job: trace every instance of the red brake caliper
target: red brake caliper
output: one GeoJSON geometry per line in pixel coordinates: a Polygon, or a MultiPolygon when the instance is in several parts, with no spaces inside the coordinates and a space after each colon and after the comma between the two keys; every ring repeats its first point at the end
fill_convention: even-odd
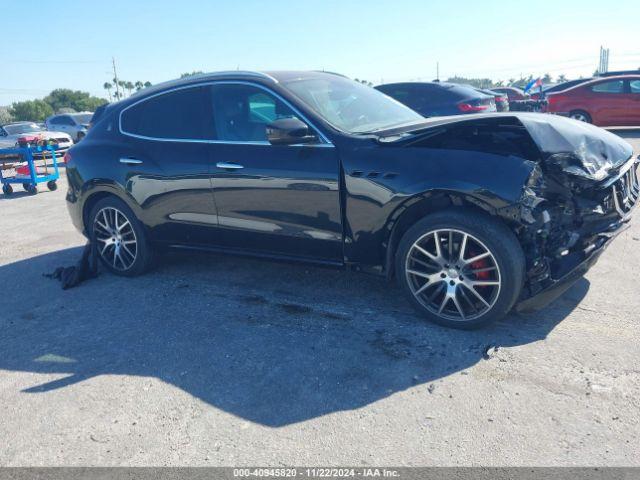
{"type": "MultiPolygon", "coordinates": [[[[483,258],[474,262],[470,265],[473,270],[481,269],[485,268],[489,266],[487,259],[483,258]]],[[[475,273],[474,274],[478,280],[486,280],[490,278],[490,271],[483,271],[475,273]]],[[[473,256],[477,255],[476,253],[472,253],[469,255],[473,256]]]]}

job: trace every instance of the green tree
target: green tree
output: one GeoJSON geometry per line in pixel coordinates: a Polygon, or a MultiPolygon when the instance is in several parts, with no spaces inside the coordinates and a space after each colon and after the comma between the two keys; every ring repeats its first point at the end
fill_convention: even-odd
{"type": "Polygon", "coordinates": [[[136,91],[140,91],[144,86],[143,82],[139,81],[136,81],[134,85],[135,85],[136,91]]]}
{"type": "Polygon", "coordinates": [[[4,107],[0,107],[0,125],[1,125],[12,122],[13,121],[12,116],[10,111],[10,107],[6,107],[2,106],[4,107]]]}
{"type": "Polygon", "coordinates": [[[492,80],[488,78],[471,78],[461,77],[456,75],[456,76],[448,78],[446,82],[469,85],[473,86],[477,88],[490,88],[494,85],[492,80]]]}
{"type": "Polygon", "coordinates": [[[184,78],[200,74],[204,73],[201,71],[194,71],[192,72],[186,72],[181,74],[180,77],[180,78],[184,78]]]}
{"type": "Polygon", "coordinates": [[[152,86],[151,82],[147,81],[144,83],[144,87],[147,88],[151,86],[152,86]]]}
{"type": "Polygon", "coordinates": [[[76,111],[94,111],[100,106],[107,102],[107,100],[102,98],[92,96],[87,92],[68,89],[56,89],[43,99],[47,103],[50,105],[54,112],[58,112],[63,108],[70,108],[76,111]]]}
{"type": "Polygon", "coordinates": [[[356,78],[354,80],[359,83],[361,83],[368,86],[373,86],[373,83],[364,79],[360,79],[356,78]]]}
{"type": "Polygon", "coordinates": [[[110,102],[112,98],[111,89],[113,86],[111,83],[107,82],[106,81],[103,85],[103,88],[108,91],[109,98],[110,102]]]}
{"type": "Polygon", "coordinates": [[[563,74],[559,74],[556,80],[559,83],[563,83],[567,81],[567,77],[563,74]]]}
{"type": "Polygon", "coordinates": [[[50,104],[41,99],[34,100],[31,100],[13,103],[10,109],[10,113],[15,121],[35,121],[40,122],[45,120],[49,116],[54,114],[54,110],[50,104]]]}

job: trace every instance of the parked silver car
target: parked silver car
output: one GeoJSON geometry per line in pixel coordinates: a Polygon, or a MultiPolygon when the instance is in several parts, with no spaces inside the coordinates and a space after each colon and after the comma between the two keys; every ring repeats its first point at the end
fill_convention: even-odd
{"type": "Polygon", "coordinates": [[[93,113],[89,112],[81,112],[77,113],[61,114],[52,116],[46,119],[46,129],[64,132],[70,135],[74,142],[80,141],[86,134],[93,113]]]}
{"type": "Polygon", "coordinates": [[[5,148],[12,148],[16,146],[20,138],[30,138],[55,141],[58,145],[57,150],[61,153],[66,152],[73,144],[72,138],[67,133],[56,131],[48,131],[33,122],[17,122],[0,126],[0,149],[5,148]]]}

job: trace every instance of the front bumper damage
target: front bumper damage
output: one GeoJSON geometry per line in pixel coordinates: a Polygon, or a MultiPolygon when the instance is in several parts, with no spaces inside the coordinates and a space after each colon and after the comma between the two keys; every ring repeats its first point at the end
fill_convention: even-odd
{"type": "Polygon", "coordinates": [[[532,184],[525,188],[525,196],[529,197],[525,203],[527,212],[523,216],[535,221],[521,232],[523,242],[526,246],[528,271],[525,286],[516,307],[517,311],[529,311],[543,307],[561,295],[583,276],[596,262],[614,238],[628,228],[632,213],[640,201],[640,184],[638,170],[640,162],[640,157],[627,161],[614,175],[602,181],[596,188],[585,188],[582,192],[576,184],[571,185],[572,194],[565,199],[567,203],[551,204],[536,196],[536,190],[543,189],[549,190],[549,185],[543,185],[539,177],[532,180],[532,184]]]}

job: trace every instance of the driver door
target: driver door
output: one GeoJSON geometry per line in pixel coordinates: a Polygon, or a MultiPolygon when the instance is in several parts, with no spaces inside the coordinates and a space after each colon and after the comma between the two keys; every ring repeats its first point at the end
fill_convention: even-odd
{"type": "Polygon", "coordinates": [[[318,142],[304,145],[271,145],[266,138],[266,125],[278,118],[301,116],[278,96],[263,87],[245,83],[224,82],[212,86],[213,113],[217,140],[210,145],[214,198],[217,206],[219,231],[217,241],[226,248],[256,251],[266,254],[305,258],[338,263],[343,260],[339,186],[339,163],[336,149],[329,143],[318,142]]]}

